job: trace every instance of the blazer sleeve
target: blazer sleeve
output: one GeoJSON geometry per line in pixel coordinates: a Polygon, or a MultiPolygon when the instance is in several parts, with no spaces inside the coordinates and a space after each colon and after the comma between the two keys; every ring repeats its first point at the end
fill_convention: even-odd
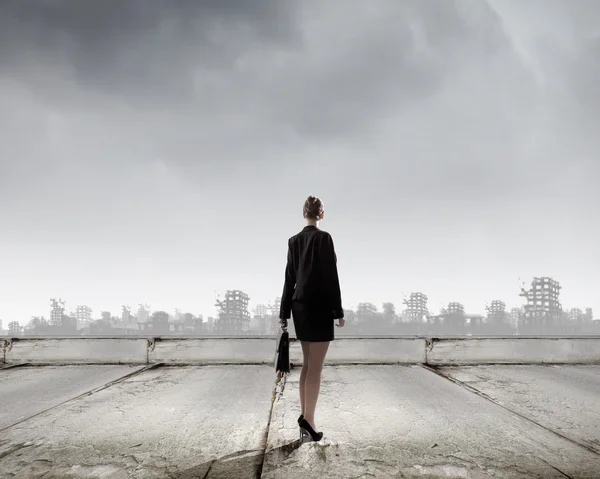
{"type": "Polygon", "coordinates": [[[284,284],[279,315],[279,319],[286,320],[291,317],[292,301],[296,283],[295,271],[293,263],[293,258],[292,254],[291,241],[288,241],[288,248],[287,263],[285,271],[285,275],[284,284]]]}
{"type": "Polygon", "coordinates": [[[331,300],[333,314],[335,319],[344,318],[344,312],[342,306],[341,292],[337,267],[337,258],[332,237],[327,233],[322,239],[321,248],[321,258],[325,283],[331,300]]]}

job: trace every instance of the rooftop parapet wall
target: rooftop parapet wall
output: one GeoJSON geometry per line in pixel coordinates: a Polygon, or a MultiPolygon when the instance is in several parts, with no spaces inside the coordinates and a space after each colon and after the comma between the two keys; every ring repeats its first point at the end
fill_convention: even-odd
{"type": "Polygon", "coordinates": [[[473,364],[600,364],[600,337],[573,337],[569,338],[549,337],[532,338],[527,337],[509,338],[448,338],[428,340],[427,355],[427,364],[434,365],[473,364]]]}
{"type": "Polygon", "coordinates": [[[49,364],[74,363],[97,364],[146,364],[148,360],[147,346],[148,340],[144,338],[56,338],[21,338],[4,340],[4,362],[9,364],[14,363],[49,364]]]}
{"type": "MultiPolygon", "coordinates": [[[[568,337],[452,337],[434,338],[400,336],[396,337],[384,337],[340,338],[331,343],[326,364],[419,364],[442,365],[475,364],[600,364],[600,336],[568,337]]],[[[0,360],[8,364],[152,364],[156,363],[175,364],[273,364],[276,342],[274,337],[182,337],[132,338],[100,337],[72,337],[68,338],[2,338],[0,360]]],[[[290,350],[291,362],[296,365],[302,363],[302,352],[299,342],[292,340],[290,350]]]]}
{"type": "MultiPolygon", "coordinates": [[[[221,363],[273,363],[275,355],[275,338],[245,339],[217,339],[211,338],[176,340],[162,338],[150,346],[149,363],[183,364],[190,363],[216,364],[221,363]]],[[[412,364],[425,362],[425,340],[421,338],[375,338],[337,339],[330,346],[327,358],[327,364],[359,363],[372,364],[412,364]]],[[[290,347],[290,360],[292,364],[302,364],[302,351],[299,341],[292,341],[290,347]]]]}

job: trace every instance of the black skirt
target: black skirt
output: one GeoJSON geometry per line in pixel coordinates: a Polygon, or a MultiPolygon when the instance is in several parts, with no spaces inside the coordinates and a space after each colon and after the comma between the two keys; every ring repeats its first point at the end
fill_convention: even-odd
{"type": "Polygon", "coordinates": [[[305,303],[293,302],[292,307],[292,316],[297,339],[301,341],[314,342],[328,342],[334,340],[334,320],[332,316],[332,311],[324,311],[308,307],[305,303]]]}

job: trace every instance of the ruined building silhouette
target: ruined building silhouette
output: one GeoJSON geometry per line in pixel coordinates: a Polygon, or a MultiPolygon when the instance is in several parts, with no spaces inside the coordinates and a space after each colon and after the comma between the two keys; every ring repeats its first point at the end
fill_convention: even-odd
{"type": "Polygon", "coordinates": [[[520,296],[525,297],[527,302],[524,307],[524,312],[519,325],[519,331],[525,334],[546,334],[554,332],[561,323],[563,313],[561,304],[559,300],[559,296],[561,288],[559,282],[549,277],[534,277],[529,290],[521,288],[520,296]]]}
{"type": "Polygon", "coordinates": [[[404,305],[406,306],[405,315],[408,321],[417,322],[423,322],[429,313],[427,305],[428,297],[424,294],[420,292],[414,292],[410,294],[409,299],[404,300],[404,305]]]}
{"type": "Polygon", "coordinates": [[[225,297],[222,301],[217,299],[215,306],[219,308],[218,318],[215,324],[215,332],[222,334],[239,334],[247,332],[250,326],[250,313],[248,309],[249,300],[249,296],[245,293],[239,290],[227,290],[225,297]]]}

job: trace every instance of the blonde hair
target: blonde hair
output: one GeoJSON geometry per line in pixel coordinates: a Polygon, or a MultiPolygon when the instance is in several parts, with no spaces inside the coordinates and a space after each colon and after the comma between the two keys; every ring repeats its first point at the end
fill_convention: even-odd
{"type": "Polygon", "coordinates": [[[324,211],[324,206],[322,201],[320,198],[313,196],[309,196],[304,204],[303,210],[303,214],[304,218],[310,219],[314,219],[318,221],[321,219],[324,211]]]}

